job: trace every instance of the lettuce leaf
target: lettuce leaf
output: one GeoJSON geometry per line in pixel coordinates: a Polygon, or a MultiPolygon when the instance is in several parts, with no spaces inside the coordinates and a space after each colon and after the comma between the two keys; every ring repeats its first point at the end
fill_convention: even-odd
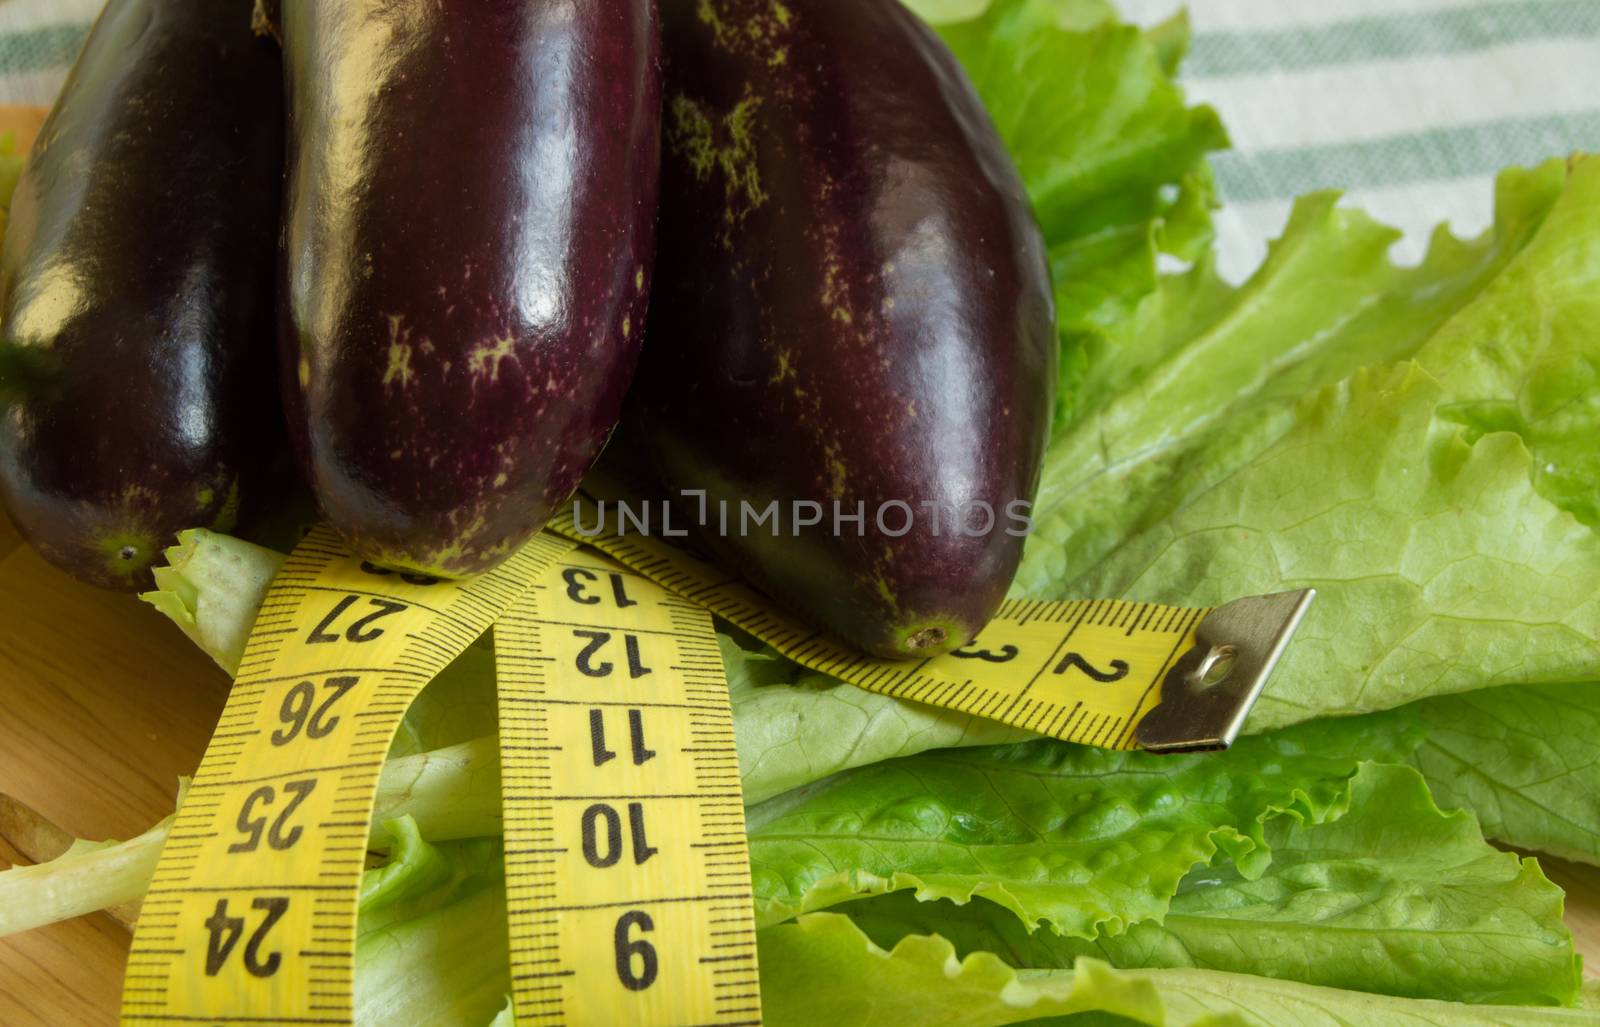
{"type": "Polygon", "coordinates": [[[1338,208],[1335,193],[1318,193],[1299,200],[1262,268],[1240,288],[1223,283],[1204,259],[1187,273],[1166,277],[1130,318],[1120,322],[1080,388],[1088,395],[1074,402],[1094,412],[1056,440],[1047,454],[1036,510],[1036,527],[1014,593],[1052,598],[1081,595],[1077,579],[1114,549],[1244,466],[1290,429],[1300,397],[1343,379],[1359,367],[1409,358],[1525,247],[1562,190],[1564,169],[1555,161],[1531,172],[1507,172],[1498,183],[1495,227],[1479,240],[1466,244],[1440,229],[1424,262],[1416,268],[1397,268],[1386,255],[1400,234],[1361,212],[1338,208]]]}
{"type": "Polygon", "coordinates": [[[1487,845],[1470,813],[1441,813],[1415,769],[1367,763],[1353,781],[1349,813],[1327,824],[1286,825],[1286,835],[1274,844],[1271,866],[1253,882],[1231,867],[1195,869],[1183,880],[1164,920],[1133,925],[1127,933],[1088,941],[1028,931],[1012,914],[982,900],[965,907],[910,901],[901,893],[850,906],[847,913],[876,943],[887,948],[907,934],[939,933],[964,953],[990,949],[1021,968],[1070,968],[1085,955],[1127,968],[1188,968],[1245,972],[1307,983],[1409,997],[1485,1003],[1568,1005],[1577,999],[1580,977],[1571,934],[1562,923],[1562,894],[1533,863],[1487,845]]]}
{"type": "Polygon", "coordinates": [[[503,861],[500,843],[489,840],[432,844],[423,839],[415,823],[404,817],[383,825],[396,842],[390,861],[363,876],[357,938],[355,1022],[362,1024],[400,1024],[441,1027],[488,1023],[501,1009],[510,986],[503,861]]]}
{"type": "Polygon", "coordinates": [[[820,912],[760,932],[764,1019],[772,1027],[824,1023],[832,1027],[861,1027],[888,1023],[952,1027],[985,1027],[1026,1021],[1068,1027],[1115,1024],[1157,1027],[1464,1027],[1555,1027],[1593,1023],[1594,1014],[1585,1010],[1474,1005],[1380,996],[1235,973],[1189,969],[1115,970],[1096,960],[1080,959],[1071,970],[1016,971],[991,952],[974,952],[960,959],[951,943],[939,936],[909,935],[888,951],[878,947],[845,916],[820,912]]]}
{"type": "Polygon", "coordinates": [[[1029,739],[1034,735],[991,720],[919,703],[897,700],[800,668],[771,649],[747,650],[728,635],[719,635],[732,697],[745,803],[755,804],[838,772],[932,749],[1001,744],[1029,739]]]}
{"type": "Polygon", "coordinates": [[[758,923],[765,924],[874,894],[914,888],[919,899],[988,899],[1010,910],[1025,924],[1045,923],[1061,934],[1090,938],[1163,916],[1179,882],[1194,865],[1225,856],[1248,878],[1258,878],[1271,859],[1267,824],[1282,816],[1315,824],[1344,812],[1359,760],[1342,754],[1358,749],[1406,752],[1416,743],[1401,726],[1379,737],[1366,725],[1335,720],[1245,740],[1227,754],[1176,756],[1115,752],[1046,741],[1002,747],[929,753],[851,771],[751,808],[747,818],[758,923]]]}
{"type": "Polygon", "coordinates": [[[1499,431],[1516,432],[1534,455],[1533,480],[1541,495],[1592,528],[1600,526],[1600,447],[1594,443],[1600,420],[1600,347],[1595,344],[1595,326],[1600,320],[1600,157],[1574,157],[1567,162],[1566,186],[1537,235],[1473,305],[1439,332],[1416,356],[1440,377],[1449,395],[1440,415],[1469,427],[1475,435],[1499,431]]]}
{"type": "Polygon", "coordinates": [[[1311,586],[1320,594],[1250,720],[1256,730],[1314,717],[1387,709],[1423,697],[1497,685],[1567,681],[1600,663],[1600,537],[1538,494],[1531,483],[1534,459],[1518,435],[1499,431],[1469,443],[1465,428],[1432,417],[1445,393],[1440,383],[1415,363],[1382,372],[1361,371],[1303,403],[1289,432],[1244,468],[1128,543],[1079,581],[1087,595],[1131,595],[1160,601],[1205,604],[1240,595],[1311,586]]]}
{"type": "Polygon", "coordinates": [[[1486,835],[1510,844],[1584,862],[1600,865],[1600,683],[1495,688],[1417,703],[1413,710],[1427,734],[1410,760],[1423,771],[1440,804],[1471,809],[1481,821],[1486,835]]]}
{"type": "Polygon", "coordinates": [[[1203,263],[1146,298],[1105,364],[1102,406],[1051,447],[1039,507],[1039,531],[1030,545],[1017,590],[1050,596],[1112,594],[1193,604],[1314,580],[1323,594],[1250,724],[1255,731],[1313,716],[1355,714],[1434,695],[1504,684],[1535,684],[1580,679],[1596,664],[1595,572],[1589,528],[1599,471],[1586,444],[1598,415],[1591,323],[1600,276],[1600,162],[1574,159],[1501,176],[1495,229],[1469,244],[1439,233],[1427,262],[1399,269],[1384,256],[1394,233],[1322,196],[1303,199],[1263,270],[1237,291],[1217,282],[1203,263]],[[1355,370],[1414,358],[1418,366],[1410,383],[1393,372],[1355,370]],[[1483,581],[1492,573],[1501,601],[1485,601],[1483,581]],[[1463,525],[1446,524],[1456,506],[1473,511],[1463,525]]]}
{"type": "Polygon", "coordinates": [[[113,907],[141,901],[154,872],[173,818],[169,816],[142,834],[126,840],[93,842],[81,839],[55,859],[36,865],[16,865],[0,871],[0,937],[113,907]]]}

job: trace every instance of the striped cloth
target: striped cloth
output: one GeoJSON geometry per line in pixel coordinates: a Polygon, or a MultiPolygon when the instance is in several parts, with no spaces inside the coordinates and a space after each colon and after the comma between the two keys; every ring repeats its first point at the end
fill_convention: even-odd
{"type": "MultiPolygon", "coordinates": [[[[1339,187],[1357,204],[1408,233],[1395,252],[1402,261],[1419,259],[1432,225],[1448,220],[1459,234],[1476,234],[1490,223],[1492,177],[1498,169],[1580,149],[1600,151],[1600,0],[1188,0],[1195,38],[1183,75],[1192,97],[1219,109],[1237,148],[1215,160],[1224,209],[1218,216],[1221,267],[1228,278],[1242,278],[1261,260],[1267,240],[1281,228],[1293,197],[1313,189],[1339,187]]],[[[49,103],[102,0],[0,0],[0,103],[49,103]]],[[[1117,0],[1126,17],[1152,24],[1177,11],[1182,0],[1117,0]]]]}
{"type": "Polygon", "coordinates": [[[0,104],[47,105],[52,102],[68,69],[74,60],[88,28],[103,5],[104,0],[0,0],[0,104]]]}
{"type": "MultiPolygon", "coordinates": [[[[1493,174],[1507,165],[1526,165],[1576,150],[1600,151],[1600,0],[1191,0],[1188,6],[1195,35],[1182,75],[1191,98],[1214,105],[1230,131],[1236,149],[1214,160],[1225,208],[1217,219],[1223,273],[1236,281],[1260,263],[1267,241],[1281,229],[1294,196],[1323,187],[1347,189],[1347,200],[1407,232],[1394,255],[1403,262],[1421,259],[1431,227],[1447,220],[1459,235],[1474,235],[1491,223],[1493,174]]],[[[1177,11],[1180,0],[1117,0],[1125,16],[1147,25],[1177,11]]]]}

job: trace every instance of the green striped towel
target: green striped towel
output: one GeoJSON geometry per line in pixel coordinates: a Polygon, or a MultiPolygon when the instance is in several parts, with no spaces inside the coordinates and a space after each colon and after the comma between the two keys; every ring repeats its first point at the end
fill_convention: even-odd
{"type": "MultiPolygon", "coordinates": [[[[1235,280],[1250,272],[1285,219],[1292,196],[1333,186],[1349,190],[1349,200],[1408,233],[1397,249],[1399,259],[1419,259],[1432,225],[1448,220],[1460,234],[1474,234],[1490,222],[1492,176],[1498,169],[1580,149],[1600,151],[1600,0],[1191,0],[1187,5],[1196,35],[1183,75],[1192,96],[1219,109],[1237,148],[1215,160],[1224,207],[1217,220],[1223,272],[1235,280]]],[[[101,0],[0,0],[0,103],[49,103],[101,0]]],[[[1146,24],[1177,11],[1182,0],[1118,0],[1124,15],[1146,24]]]]}
{"type": "MultiPolygon", "coordinates": [[[[1431,227],[1447,220],[1459,235],[1474,235],[1490,224],[1493,174],[1501,168],[1580,150],[1600,151],[1600,0],[1193,0],[1187,5],[1195,35],[1182,75],[1191,97],[1219,109],[1236,149],[1214,160],[1225,208],[1217,218],[1223,273],[1234,280],[1245,276],[1264,256],[1266,240],[1282,229],[1293,196],[1321,188],[1345,188],[1349,202],[1406,231],[1396,259],[1420,260],[1431,227]]],[[[1117,0],[1125,15],[1144,24],[1158,21],[1179,9],[1180,0],[1117,0]]]]}
{"type": "Polygon", "coordinates": [[[46,105],[52,102],[89,26],[103,5],[104,0],[0,0],[0,104],[46,105]]]}

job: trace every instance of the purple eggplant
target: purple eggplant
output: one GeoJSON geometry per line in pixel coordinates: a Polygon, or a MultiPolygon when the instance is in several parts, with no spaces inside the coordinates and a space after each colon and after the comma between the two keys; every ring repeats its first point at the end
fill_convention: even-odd
{"type": "Polygon", "coordinates": [[[1044,245],[1019,176],[963,71],[935,34],[895,0],[673,0],[663,8],[665,66],[663,203],[657,293],[629,418],[631,431],[669,491],[692,493],[684,519],[706,520],[700,543],[774,598],[863,650],[890,657],[929,656],[963,645],[993,616],[1015,573],[1049,428],[1057,357],[1051,288],[1044,245]]]}
{"type": "Polygon", "coordinates": [[[659,25],[653,0],[284,0],[277,12],[287,68],[290,139],[279,319],[286,410],[299,457],[326,516],[360,554],[383,566],[449,577],[482,573],[516,550],[565,502],[610,436],[637,361],[650,292],[659,170],[660,92],[659,25]]]}
{"type": "Polygon", "coordinates": [[[277,47],[253,34],[248,8],[215,0],[110,0],[94,28],[27,161],[14,195],[0,266],[0,495],[19,530],[48,559],[91,584],[127,589],[149,586],[151,564],[179,530],[202,525],[229,531],[252,506],[269,504],[283,487],[286,445],[275,383],[273,287],[283,160],[281,69],[277,47]]]}

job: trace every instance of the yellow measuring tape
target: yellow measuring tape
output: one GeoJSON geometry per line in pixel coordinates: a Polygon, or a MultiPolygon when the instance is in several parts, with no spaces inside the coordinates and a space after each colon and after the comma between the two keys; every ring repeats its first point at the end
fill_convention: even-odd
{"type": "Polygon", "coordinates": [[[580,532],[570,511],[543,533],[498,570],[466,584],[440,583],[376,570],[355,559],[326,527],[315,530],[287,561],[262,607],[225,712],[171,831],[142,910],[128,965],[123,1002],[124,1023],[351,1024],[357,901],[379,769],[407,707],[424,685],[491,625],[495,630],[513,998],[519,1023],[754,1024],[760,1020],[754,922],[738,763],[726,682],[709,610],[748,630],[802,664],[876,691],[989,717],[1046,734],[1110,748],[1187,749],[1226,746],[1237,732],[1311,597],[1309,591],[1239,600],[1211,611],[1115,601],[1009,602],[977,641],[953,654],[909,664],[867,658],[772,610],[764,598],[685,549],[604,526],[598,536],[580,532]],[[621,562],[573,550],[573,540],[587,543],[621,562]]]}
{"type": "Polygon", "coordinates": [[[709,613],[607,559],[574,553],[536,584],[495,627],[513,991],[518,1024],[747,1024],[760,1022],[755,933],[740,778],[726,678],[709,613]]]}
{"type": "Polygon", "coordinates": [[[318,527],[288,558],[261,607],[225,710],[170,832],[140,913],[125,976],[122,1019],[126,1024],[351,1024],[358,896],[378,775],[402,717],[420,689],[498,619],[570,544],[541,535],[497,570],[468,583],[442,583],[376,570],[353,557],[330,529],[318,527]]]}
{"type": "Polygon", "coordinates": [[[591,475],[574,506],[550,522],[549,530],[594,547],[749,632],[801,665],[876,692],[993,719],[1043,735],[1104,748],[1167,751],[1219,748],[1232,743],[1314,594],[1309,590],[1238,600],[1216,610],[1110,600],[1008,600],[975,642],[950,654],[915,662],[867,657],[813,627],[777,611],[770,600],[724,570],[664,537],[627,532],[615,505],[627,494],[600,475],[591,475]]]}

